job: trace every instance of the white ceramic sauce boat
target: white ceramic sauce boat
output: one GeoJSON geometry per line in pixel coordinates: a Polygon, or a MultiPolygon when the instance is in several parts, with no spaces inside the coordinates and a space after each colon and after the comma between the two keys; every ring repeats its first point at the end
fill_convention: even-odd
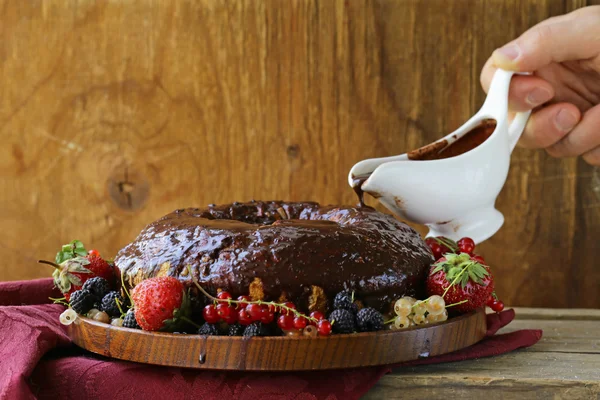
{"type": "Polygon", "coordinates": [[[377,198],[384,206],[403,219],[428,226],[430,230],[428,236],[443,236],[456,240],[462,237],[470,237],[478,244],[496,233],[503,225],[504,217],[495,207],[496,199],[504,184],[509,170],[510,156],[524,129],[531,112],[517,113],[509,124],[508,91],[513,72],[498,70],[494,75],[487,98],[479,112],[458,129],[445,137],[420,149],[433,149],[438,154],[486,120],[495,119],[496,126],[492,134],[483,143],[468,151],[450,158],[427,160],[414,160],[415,151],[398,156],[363,160],[352,167],[349,176],[350,186],[356,186],[357,178],[363,178],[361,189],[377,198]]]}

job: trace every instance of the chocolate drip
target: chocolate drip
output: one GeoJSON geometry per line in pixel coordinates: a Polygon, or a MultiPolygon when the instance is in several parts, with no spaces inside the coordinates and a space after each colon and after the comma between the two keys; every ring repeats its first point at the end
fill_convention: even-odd
{"type": "Polygon", "coordinates": [[[362,190],[362,186],[366,180],[370,177],[370,173],[369,175],[365,175],[357,177],[353,177],[352,183],[352,187],[358,197],[359,201],[359,207],[367,207],[365,203],[364,202],[364,191],[362,190]]]}

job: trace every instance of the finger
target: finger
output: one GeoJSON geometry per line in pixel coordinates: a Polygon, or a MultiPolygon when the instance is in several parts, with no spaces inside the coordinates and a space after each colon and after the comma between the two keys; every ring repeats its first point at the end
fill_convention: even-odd
{"type": "Polygon", "coordinates": [[[600,166],[600,147],[596,147],[596,148],[584,154],[583,155],[583,159],[589,164],[595,166],[600,166]]]}
{"type": "Polygon", "coordinates": [[[600,125],[600,105],[592,108],[585,113],[575,128],[566,136],[561,140],[547,149],[548,153],[555,157],[566,157],[579,156],[600,146],[600,131],[598,128],[600,125]]]}
{"type": "Polygon", "coordinates": [[[569,60],[579,60],[592,58],[600,54],[600,6],[594,6],[581,9],[569,14],[558,17],[535,26],[513,41],[493,53],[492,58],[495,65],[500,68],[518,71],[534,71],[553,62],[561,62],[569,60]]]}
{"type": "Polygon", "coordinates": [[[542,108],[534,112],[531,116],[519,143],[520,146],[528,148],[547,148],[561,141],[576,125],[580,118],[580,112],[574,105],[566,103],[559,103],[542,108]]]}
{"type": "MultiPolygon", "coordinates": [[[[533,109],[551,100],[555,94],[554,90],[551,84],[543,79],[535,76],[514,76],[512,79],[509,94],[509,108],[513,111],[525,111],[533,109]]],[[[481,83],[487,93],[496,69],[492,64],[486,64],[481,75],[481,83]]]]}

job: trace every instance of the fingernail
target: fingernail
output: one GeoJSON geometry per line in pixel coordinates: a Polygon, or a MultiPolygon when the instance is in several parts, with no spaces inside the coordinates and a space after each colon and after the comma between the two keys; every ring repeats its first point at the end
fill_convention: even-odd
{"type": "Polygon", "coordinates": [[[567,132],[574,128],[578,121],[578,116],[571,112],[565,109],[561,109],[555,118],[555,123],[558,129],[564,132],[567,132]]]}
{"type": "Polygon", "coordinates": [[[527,103],[532,106],[538,106],[548,101],[552,98],[552,93],[546,89],[542,88],[534,88],[529,94],[526,99],[527,103]]]}
{"type": "Polygon", "coordinates": [[[521,53],[519,47],[515,44],[509,44],[497,50],[499,54],[511,61],[515,60],[519,57],[521,53]]]}

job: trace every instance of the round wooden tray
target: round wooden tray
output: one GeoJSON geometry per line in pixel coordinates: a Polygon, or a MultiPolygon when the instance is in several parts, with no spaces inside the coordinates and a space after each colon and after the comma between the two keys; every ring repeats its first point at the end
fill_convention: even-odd
{"type": "Polygon", "coordinates": [[[150,332],[113,326],[81,317],[68,327],[68,332],[75,344],[91,352],[114,358],[150,364],[204,369],[281,371],[334,369],[391,364],[452,352],[475,344],[485,336],[486,330],[485,310],[483,309],[451,319],[446,322],[398,331],[392,330],[311,338],[271,337],[257,337],[251,338],[237,337],[189,335],[150,332]]]}

